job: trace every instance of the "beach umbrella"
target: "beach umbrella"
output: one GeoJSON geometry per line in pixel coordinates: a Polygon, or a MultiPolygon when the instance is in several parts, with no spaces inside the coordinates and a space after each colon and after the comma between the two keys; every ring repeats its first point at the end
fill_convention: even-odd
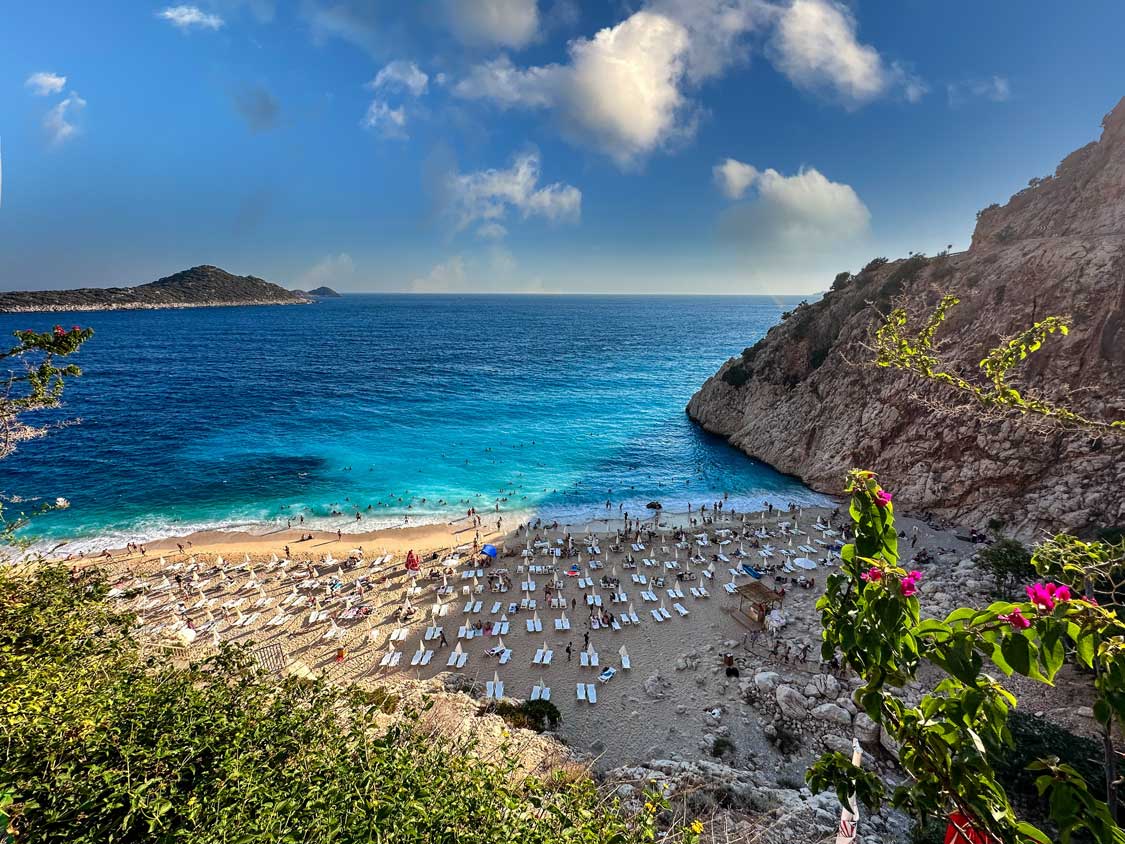
{"type": "Polygon", "coordinates": [[[502,636],[498,636],[497,645],[501,650],[501,651],[506,650],[506,647],[503,640],[502,636]]]}
{"type": "Polygon", "coordinates": [[[490,544],[486,544],[481,550],[481,553],[494,559],[496,558],[498,553],[496,547],[490,544]]]}

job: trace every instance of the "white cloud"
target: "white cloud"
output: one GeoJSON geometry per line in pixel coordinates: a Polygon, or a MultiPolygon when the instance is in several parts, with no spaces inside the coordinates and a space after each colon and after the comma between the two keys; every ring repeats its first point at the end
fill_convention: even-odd
{"type": "Polygon", "coordinates": [[[361,122],[362,127],[373,130],[387,138],[404,139],[408,137],[405,130],[406,124],[406,113],[404,107],[392,108],[382,100],[374,100],[370,104],[366,113],[361,122]]]}
{"type": "Polygon", "coordinates": [[[952,83],[947,86],[947,97],[950,107],[956,108],[963,104],[971,97],[985,99],[994,102],[1003,102],[1008,100],[1011,94],[1009,81],[1006,77],[994,75],[984,79],[975,79],[962,83],[952,83]]]}
{"type": "Polygon", "coordinates": [[[434,293],[447,292],[454,290],[464,289],[467,281],[467,276],[464,258],[460,255],[456,255],[444,262],[434,266],[428,275],[413,279],[410,286],[413,291],[434,293]]]}
{"type": "Polygon", "coordinates": [[[690,81],[697,83],[720,74],[732,65],[748,61],[749,53],[744,36],[770,23],[777,15],[777,8],[764,0],[649,0],[647,6],[649,10],[666,16],[682,25],[689,33],[689,47],[685,56],[686,74],[690,81]]]}
{"type": "Polygon", "coordinates": [[[487,240],[500,240],[507,236],[508,231],[506,227],[496,222],[486,222],[477,228],[476,233],[477,237],[487,240]]]}
{"type": "Polygon", "coordinates": [[[773,62],[797,87],[812,91],[827,89],[847,105],[860,105],[883,95],[893,82],[893,73],[887,67],[876,49],[857,41],[855,19],[847,8],[830,0],[794,0],[780,16],[771,42],[773,62]]]}
{"type": "Polygon", "coordinates": [[[375,77],[367,86],[374,91],[387,90],[405,92],[415,97],[419,97],[427,91],[429,77],[414,63],[403,60],[397,60],[389,63],[380,70],[375,77]]]}
{"type": "Polygon", "coordinates": [[[689,135],[693,128],[686,99],[680,89],[685,72],[685,62],[690,43],[687,29],[667,16],[641,10],[613,27],[603,29],[590,39],[581,38],[569,42],[570,62],[519,70],[505,57],[477,67],[453,89],[462,98],[490,99],[502,106],[549,107],[555,111],[564,132],[571,140],[601,149],[621,165],[627,165],[677,137],[689,135]]]}
{"type": "Polygon", "coordinates": [[[501,234],[498,227],[487,228],[488,224],[501,222],[513,208],[525,219],[532,216],[540,217],[552,222],[577,222],[581,213],[581,192],[573,186],[557,183],[539,187],[540,163],[538,153],[530,152],[517,157],[510,168],[503,170],[491,169],[463,174],[454,174],[447,180],[449,211],[455,219],[456,230],[461,231],[477,222],[485,224],[477,232],[487,237],[501,234]]]}
{"type": "Polygon", "coordinates": [[[457,38],[466,44],[489,47],[523,48],[538,37],[540,21],[537,0],[446,0],[445,4],[450,25],[457,38]]]}
{"type": "Polygon", "coordinates": [[[76,93],[72,91],[68,96],[52,108],[46,115],[44,119],[44,126],[51,144],[60,144],[77,134],[78,128],[73,121],[76,114],[84,109],[87,103],[76,93]]]}
{"type": "Polygon", "coordinates": [[[830,181],[815,168],[804,168],[792,176],[784,176],[772,168],[763,171],[729,158],[714,170],[721,187],[728,196],[742,196],[752,188],[757,192],[753,198],[734,206],[724,215],[723,228],[746,246],[766,254],[799,253],[851,239],[866,233],[870,222],[870,212],[850,185],[830,181]]]}
{"type": "Polygon", "coordinates": [[[224,26],[224,20],[218,15],[204,12],[199,7],[188,5],[180,5],[166,8],[157,13],[160,18],[168,21],[178,28],[186,31],[195,28],[216,30],[224,26]]]}
{"type": "Polygon", "coordinates": [[[25,81],[25,85],[34,95],[45,96],[61,92],[66,85],[67,77],[51,72],[37,72],[30,75],[25,81]]]}
{"type": "Polygon", "coordinates": [[[713,176],[722,193],[730,199],[737,199],[741,198],[760,173],[754,166],[729,158],[713,168],[713,176]]]}
{"type": "Polygon", "coordinates": [[[341,253],[336,255],[328,255],[300,275],[295,282],[295,288],[303,290],[310,290],[323,286],[343,286],[354,277],[355,271],[354,261],[348,253],[341,253]]]}

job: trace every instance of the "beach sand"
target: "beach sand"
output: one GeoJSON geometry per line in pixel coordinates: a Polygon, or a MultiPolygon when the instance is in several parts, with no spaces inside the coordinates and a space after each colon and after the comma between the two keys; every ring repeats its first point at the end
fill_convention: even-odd
{"type": "MultiPolygon", "coordinates": [[[[449,581],[453,594],[441,596],[446,614],[435,621],[444,630],[448,646],[424,638],[442,581],[427,578],[438,562],[459,545],[463,562],[475,531],[468,521],[347,535],[315,533],[313,540],[300,541],[301,531],[279,531],[265,536],[221,532],[146,544],[147,556],[117,554],[109,568],[122,586],[139,579],[151,587],[194,557],[200,569],[210,569],[220,554],[228,567],[241,566],[248,556],[260,588],[244,588],[250,571],[235,571],[225,587],[221,576],[212,576],[207,596],[219,640],[280,647],[287,662],[295,661],[334,681],[392,688],[401,679],[427,679],[448,672],[480,690],[497,676],[504,684],[504,697],[523,700],[542,679],[562,717],[559,733],[568,744],[595,757],[602,770],[678,754],[688,757],[708,756],[717,726],[736,745],[735,758],[743,764],[758,763],[769,748],[756,712],[741,702],[738,679],[726,677],[722,661],[724,651],[733,653],[745,679],[764,666],[809,677],[824,670],[819,666],[819,623],[815,605],[832,567],[802,573],[814,576],[815,589],[788,586],[783,609],[790,622],[779,635],[794,661],[801,644],[809,647],[808,663],[794,665],[771,653],[772,639],[751,640],[749,629],[733,617],[739,598],[723,590],[739,561],[732,553],[739,541],[723,547],[731,563],[715,563],[714,580],[700,574],[711,563],[688,565],[687,554],[700,550],[709,556],[720,549],[715,545],[684,550],[671,537],[671,526],[688,523],[688,514],[663,514],[656,538],[643,551],[606,554],[611,542],[605,521],[590,526],[599,530],[602,569],[588,570],[589,556],[555,559],[537,554],[530,564],[557,564],[571,630],[557,633],[553,623],[561,611],[545,608],[544,589],[552,575],[533,574],[542,632],[527,632],[531,611],[508,612],[509,633],[458,640],[458,627],[477,619],[498,622],[509,604],[524,597],[521,585],[528,578],[521,555],[530,537],[515,533],[483,535],[512,556],[501,556],[487,573],[507,568],[512,583],[510,592],[493,594],[485,577],[478,599],[481,611],[465,615],[473,580],[462,579],[463,563],[449,581]],[[584,599],[587,594],[601,594],[606,609],[616,614],[627,606],[610,603],[610,589],[579,589],[577,579],[561,573],[575,561],[596,580],[615,570],[641,624],[590,630],[584,599]],[[339,563],[317,565],[320,587],[300,593],[315,597],[332,618],[309,626],[305,598],[286,611],[294,613],[282,626],[267,625],[304,576],[304,561],[338,560],[362,546],[366,563],[344,571],[339,563]],[[408,623],[393,618],[406,600],[410,582],[403,559],[411,548],[424,558],[418,594],[409,596],[417,614],[408,623]],[[644,601],[623,560],[633,553],[639,575],[668,577],[656,603],[644,601]],[[373,582],[361,601],[372,611],[365,619],[339,620],[347,597],[360,576],[373,582]],[[669,598],[666,589],[677,585],[664,561],[676,559],[699,579],[679,584],[685,598],[669,598]],[[406,627],[405,639],[394,644],[402,652],[397,668],[381,667],[392,631],[406,627]],[[579,655],[587,632],[600,664],[595,668],[581,667],[579,655]],[[268,560],[289,544],[293,564],[267,571],[268,560]],[[468,656],[464,669],[447,669],[447,657],[458,643],[468,656]],[[578,682],[596,686],[597,704],[577,700],[578,682]],[[531,663],[543,643],[554,652],[550,666],[531,663]],[[410,666],[418,648],[435,651],[428,666],[410,666]],[[501,643],[512,652],[509,663],[485,653],[501,643]],[[261,613],[250,625],[234,626],[239,613],[261,613]],[[672,614],[657,624],[650,610],[663,604],[672,614]],[[344,586],[328,598],[325,584],[337,576],[344,586]],[[706,584],[710,598],[693,597],[690,585],[706,584]],[[245,605],[224,614],[221,604],[245,597],[245,605]],[[619,650],[624,645],[631,660],[631,670],[623,670],[619,650]],[[597,677],[609,665],[619,670],[607,683],[597,677]],[[374,570],[366,564],[390,553],[391,561],[374,570]],[[690,614],[681,617],[672,607],[678,601],[690,614]],[[346,648],[345,660],[336,662],[337,648],[346,648]],[[262,595],[272,606],[251,606],[262,595]],[[658,565],[645,568],[642,558],[655,558],[658,565]]],[[[176,619],[173,606],[182,599],[189,608],[201,599],[195,592],[182,597],[173,585],[126,605],[138,609],[150,634],[158,639],[176,619]]],[[[970,554],[973,547],[910,517],[898,517],[902,529],[920,528],[917,551],[970,554]]],[[[779,532],[778,523],[795,517],[775,510],[773,514],[718,515],[715,524],[689,529],[689,535],[746,526],[779,532]]],[[[795,548],[823,537],[810,527],[831,509],[806,510],[797,517],[799,529],[809,532],[792,540],[795,548]]],[[[771,756],[779,774],[800,775],[808,759],[771,756]]],[[[171,652],[182,658],[205,653],[212,640],[210,632],[199,635],[189,652],[171,652]]],[[[207,621],[206,610],[192,609],[187,614],[198,627],[207,621]]],[[[779,536],[771,541],[789,551],[789,537],[779,536]]],[[[749,563],[761,562],[748,540],[749,563]]],[[[562,531],[539,531],[554,542],[562,531]]],[[[582,546],[582,524],[573,539],[582,546]]]]}

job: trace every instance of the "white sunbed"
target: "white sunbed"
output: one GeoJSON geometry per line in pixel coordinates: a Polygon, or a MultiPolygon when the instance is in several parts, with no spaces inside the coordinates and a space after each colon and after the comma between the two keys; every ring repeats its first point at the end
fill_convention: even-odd
{"type": "Polygon", "coordinates": [[[703,576],[704,576],[709,579],[713,579],[713,573],[708,569],[706,569],[702,571],[703,576]]]}
{"type": "Polygon", "coordinates": [[[426,629],[424,637],[426,641],[429,641],[440,638],[443,631],[443,628],[436,626],[431,626],[426,629]]]}
{"type": "Polygon", "coordinates": [[[556,631],[562,631],[571,629],[569,620],[564,617],[554,619],[554,624],[556,631]]]}
{"type": "Polygon", "coordinates": [[[470,600],[465,604],[464,611],[465,614],[469,614],[480,613],[482,606],[482,601],[478,600],[476,601],[470,600]]]}
{"type": "Polygon", "coordinates": [[[724,587],[726,591],[730,594],[736,594],[736,587],[734,583],[727,583],[724,587]]]}
{"type": "Polygon", "coordinates": [[[504,635],[509,632],[510,622],[506,620],[502,620],[494,625],[492,629],[493,635],[504,635]]]}
{"type": "Polygon", "coordinates": [[[650,602],[656,602],[658,599],[654,592],[650,591],[643,591],[640,593],[643,600],[650,602]]]}
{"type": "Polygon", "coordinates": [[[658,610],[658,611],[664,619],[671,619],[671,613],[662,605],[658,610]]]}
{"type": "Polygon", "coordinates": [[[494,615],[500,612],[502,605],[500,601],[496,601],[492,606],[491,611],[490,609],[490,614],[494,615]]]}
{"type": "Polygon", "coordinates": [[[506,664],[510,661],[513,651],[509,648],[503,650],[499,655],[499,664],[502,665],[506,664]]]}
{"type": "Polygon", "coordinates": [[[605,669],[598,677],[599,682],[606,683],[616,675],[617,669],[611,666],[605,669]]]}
{"type": "Polygon", "coordinates": [[[639,625],[640,622],[638,617],[634,611],[630,611],[628,614],[631,622],[634,625],[639,625]]]}
{"type": "Polygon", "coordinates": [[[689,615],[689,611],[685,608],[678,602],[673,604],[673,607],[680,616],[683,617],[689,615]]]}
{"type": "Polygon", "coordinates": [[[620,656],[621,666],[623,670],[631,670],[631,661],[630,657],[623,647],[620,656]]]}
{"type": "Polygon", "coordinates": [[[654,620],[658,623],[664,621],[663,617],[658,609],[651,610],[651,614],[654,620]]]}
{"type": "Polygon", "coordinates": [[[268,626],[280,626],[289,620],[291,616],[279,611],[277,615],[276,615],[267,622],[268,626]]]}
{"type": "Polygon", "coordinates": [[[596,704],[597,700],[596,684],[586,684],[586,699],[591,704],[596,704]]]}
{"type": "Polygon", "coordinates": [[[550,701],[550,687],[539,685],[535,685],[532,690],[530,698],[531,701],[539,700],[550,701]]]}
{"type": "Polygon", "coordinates": [[[503,681],[493,681],[491,680],[486,682],[486,698],[491,699],[500,700],[503,696],[503,690],[504,686],[503,681]]]}
{"type": "Polygon", "coordinates": [[[383,657],[380,662],[380,667],[392,667],[397,666],[401,658],[401,652],[396,650],[394,651],[388,651],[383,657]]]}
{"type": "Polygon", "coordinates": [[[392,632],[388,640],[393,642],[398,641],[405,641],[408,634],[408,628],[404,627],[398,627],[392,631],[392,632]]]}

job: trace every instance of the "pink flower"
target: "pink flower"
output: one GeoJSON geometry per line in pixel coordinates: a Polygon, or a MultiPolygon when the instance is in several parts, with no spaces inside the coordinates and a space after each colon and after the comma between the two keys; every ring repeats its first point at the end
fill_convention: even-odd
{"type": "Polygon", "coordinates": [[[1026,592],[1030,601],[1039,612],[1051,612],[1057,603],[1067,602],[1072,598],[1068,587],[1064,585],[1036,583],[1026,587],[1026,592]]]}
{"type": "Polygon", "coordinates": [[[875,496],[875,502],[880,507],[885,507],[892,501],[892,494],[884,490],[879,490],[875,496]]]}
{"type": "Polygon", "coordinates": [[[1031,624],[1030,620],[1023,616],[1020,609],[1017,606],[1013,611],[1007,614],[1002,614],[997,617],[1008,624],[1013,628],[1018,630],[1027,629],[1031,624]]]}
{"type": "Polygon", "coordinates": [[[916,594],[917,590],[917,582],[923,577],[923,573],[917,570],[913,570],[903,577],[901,584],[902,594],[906,597],[910,597],[916,594]]]}
{"type": "Polygon", "coordinates": [[[882,570],[872,566],[868,571],[861,574],[860,576],[862,580],[870,582],[876,582],[881,580],[883,576],[882,570]]]}

